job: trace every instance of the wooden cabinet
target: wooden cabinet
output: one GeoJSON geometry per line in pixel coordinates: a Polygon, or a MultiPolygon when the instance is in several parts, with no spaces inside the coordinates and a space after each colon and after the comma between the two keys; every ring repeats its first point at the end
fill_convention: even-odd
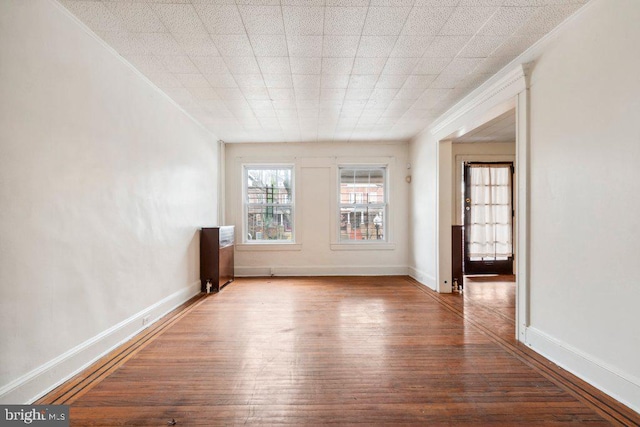
{"type": "Polygon", "coordinates": [[[204,228],[201,230],[200,243],[200,265],[201,287],[202,292],[207,292],[207,283],[211,283],[209,292],[217,292],[224,286],[234,280],[234,226],[221,226],[219,227],[204,228]]]}

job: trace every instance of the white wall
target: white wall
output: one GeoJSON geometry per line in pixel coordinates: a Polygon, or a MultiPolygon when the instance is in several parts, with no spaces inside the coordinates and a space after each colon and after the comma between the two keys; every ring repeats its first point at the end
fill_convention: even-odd
{"type": "Polygon", "coordinates": [[[226,144],[226,223],[236,226],[236,275],[333,275],[340,274],[370,275],[407,274],[408,232],[408,193],[410,185],[404,180],[407,175],[408,147],[407,142],[370,144],[348,143],[300,144],[226,144]],[[243,212],[242,201],[242,166],[248,163],[295,164],[295,211],[296,245],[242,245],[243,212]],[[337,241],[338,228],[337,199],[337,165],[358,163],[388,164],[389,227],[387,231],[389,244],[358,245],[340,245],[337,241]]]}
{"type": "Polygon", "coordinates": [[[556,346],[570,350],[566,357],[577,355],[576,361],[561,361],[585,376],[640,410],[640,335],[637,330],[640,291],[633,274],[640,252],[640,178],[638,163],[640,156],[640,56],[637,51],[640,38],[640,3],[636,0],[598,0],[565,29],[561,35],[537,60],[531,75],[531,149],[530,153],[531,217],[531,259],[530,312],[531,336],[538,348],[556,358],[563,357],[556,346]],[[614,390],[615,385],[593,369],[601,369],[623,377],[628,385],[614,390]],[[581,356],[589,362],[584,369],[579,366],[581,356]]]}
{"type": "Polygon", "coordinates": [[[217,139],[179,110],[176,105],[94,37],[56,3],[46,0],[3,0],[0,6],[0,207],[0,402],[26,403],[143,326],[141,314],[155,318],[199,291],[198,227],[217,223],[217,139]]]}
{"type": "Polygon", "coordinates": [[[411,141],[409,147],[411,163],[412,182],[410,188],[410,221],[409,274],[417,280],[433,289],[437,289],[437,208],[438,204],[437,189],[437,169],[438,161],[437,144],[426,142],[427,134],[423,134],[411,141]]]}
{"type": "MultiPolygon", "coordinates": [[[[594,0],[554,34],[521,56],[517,62],[523,64],[535,61],[530,71],[530,89],[517,93],[518,119],[526,117],[526,99],[530,98],[529,132],[519,129],[518,168],[524,167],[521,159],[526,160],[528,171],[519,178],[519,199],[527,207],[519,213],[528,219],[530,246],[519,249],[521,255],[530,253],[524,264],[529,267],[523,278],[529,297],[522,313],[523,334],[518,337],[534,349],[636,410],[640,410],[640,340],[636,328],[640,291],[631,273],[640,253],[639,229],[640,189],[637,161],[640,157],[640,132],[637,121],[640,116],[640,56],[636,54],[640,33],[640,3],[636,0],[594,0]],[[530,189],[528,199],[522,190],[528,185],[530,189]]],[[[411,141],[410,149],[414,170],[414,185],[411,189],[412,253],[410,270],[433,276],[436,285],[447,270],[442,256],[426,259],[446,237],[439,227],[444,222],[441,199],[450,199],[450,190],[444,181],[451,181],[450,171],[440,175],[438,160],[452,151],[442,140],[457,129],[474,127],[479,116],[491,118],[490,109],[499,106],[501,88],[497,88],[494,103],[473,100],[502,78],[510,77],[506,69],[455,107],[428,130],[411,141]],[[467,118],[473,126],[462,126],[462,118],[467,118]],[[437,221],[423,222],[424,215],[437,221]],[[437,194],[443,187],[447,194],[437,194]]],[[[441,247],[442,255],[448,254],[446,244],[441,247]]]]}

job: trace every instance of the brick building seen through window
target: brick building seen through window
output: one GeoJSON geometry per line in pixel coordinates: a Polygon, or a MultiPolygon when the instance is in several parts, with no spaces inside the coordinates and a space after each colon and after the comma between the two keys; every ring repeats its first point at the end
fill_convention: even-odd
{"type": "Polygon", "coordinates": [[[387,240],[386,231],[387,204],[386,185],[386,167],[341,167],[339,188],[340,194],[340,241],[347,242],[354,241],[383,241],[387,240]]]}

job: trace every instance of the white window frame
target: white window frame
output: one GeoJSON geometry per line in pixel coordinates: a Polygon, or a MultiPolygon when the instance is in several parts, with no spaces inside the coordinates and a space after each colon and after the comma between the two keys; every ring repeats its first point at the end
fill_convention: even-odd
{"type": "Polygon", "coordinates": [[[243,217],[242,221],[243,227],[242,240],[242,244],[259,246],[280,245],[295,245],[296,241],[297,219],[295,213],[295,201],[296,197],[295,180],[295,174],[296,168],[294,164],[270,164],[261,163],[257,164],[242,164],[242,213],[243,217]],[[264,204],[265,203],[251,204],[248,201],[248,170],[275,170],[277,169],[289,169],[291,172],[291,203],[284,205],[291,208],[292,236],[292,240],[255,240],[247,238],[249,229],[248,220],[248,211],[250,206],[284,206],[278,203],[264,204]]]}
{"type": "Polygon", "coordinates": [[[389,180],[389,164],[338,164],[336,170],[336,189],[337,193],[336,210],[337,223],[335,238],[335,243],[331,245],[333,250],[360,248],[369,247],[372,249],[393,249],[394,245],[390,245],[389,230],[390,223],[389,218],[389,180]],[[383,170],[384,196],[384,200],[380,203],[341,203],[341,171],[344,169],[368,170],[379,169],[383,170]],[[383,211],[383,239],[345,240],[341,240],[341,209],[343,206],[366,207],[382,207],[383,211]]]}

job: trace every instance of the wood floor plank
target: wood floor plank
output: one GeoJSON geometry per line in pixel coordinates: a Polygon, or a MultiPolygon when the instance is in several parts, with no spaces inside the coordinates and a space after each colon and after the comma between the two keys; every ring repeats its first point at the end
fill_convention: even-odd
{"type": "Polygon", "coordinates": [[[328,278],[276,278],[238,279],[218,294],[211,295],[170,324],[126,360],[82,392],[69,397],[72,426],[165,425],[173,419],[178,426],[209,426],[242,424],[277,425],[361,424],[372,425],[568,425],[632,425],[639,420],[631,411],[617,418],[563,383],[562,375],[553,376],[518,352],[513,335],[508,336],[508,325],[490,333],[464,315],[475,313],[493,323],[506,322],[499,309],[493,316],[483,304],[466,307],[463,300],[440,296],[403,277],[337,277],[328,278]]]}

